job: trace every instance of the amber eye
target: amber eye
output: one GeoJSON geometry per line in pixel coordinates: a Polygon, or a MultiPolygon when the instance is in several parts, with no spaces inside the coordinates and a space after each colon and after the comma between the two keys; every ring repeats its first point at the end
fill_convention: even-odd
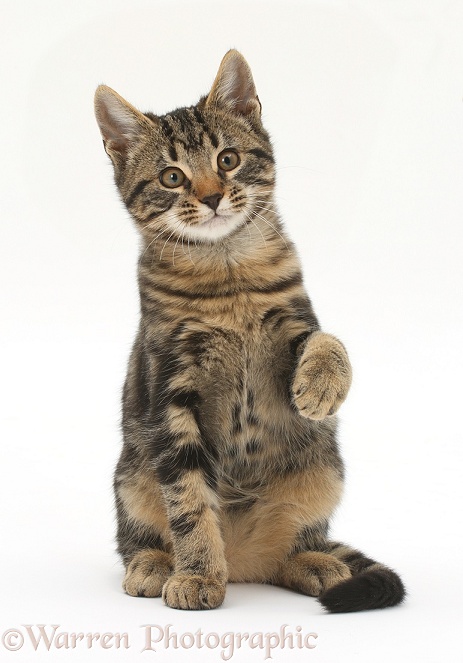
{"type": "Polygon", "coordinates": [[[175,188],[181,186],[185,180],[185,176],[182,170],[178,168],[174,167],[170,167],[162,171],[160,175],[160,181],[165,187],[170,188],[175,188]]]}
{"type": "Polygon", "coordinates": [[[235,151],[231,150],[223,150],[218,156],[217,161],[218,167],[222,170],[226,171],[230,171],[236,168],[240,163],[240,157],[235,151]]]}

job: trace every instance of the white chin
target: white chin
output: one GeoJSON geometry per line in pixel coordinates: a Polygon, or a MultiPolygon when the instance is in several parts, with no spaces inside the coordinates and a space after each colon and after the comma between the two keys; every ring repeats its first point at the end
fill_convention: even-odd
{"type": "Polygon", "coordinates": [[[191,240],[211,242],[217,241],[227,236],[243,223],[243,217],[239,214],[235,214],[232,216],[215,216],[211,219],[194,226],[186,226],[184,230],[186,236],[188,236],[191,240]]]}

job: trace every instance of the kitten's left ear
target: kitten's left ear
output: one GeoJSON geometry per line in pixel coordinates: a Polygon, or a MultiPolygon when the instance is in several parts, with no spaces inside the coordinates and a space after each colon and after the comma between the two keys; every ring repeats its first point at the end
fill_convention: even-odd
{"type": "Polygon", "coordinates": [[[207,97],[205,103],[206,107],[215,105],[224,106],[237,113],[246,116],[260,117],[261,105],[258,97],[249,65],[241,54],[237,51],[233,49],[226,53],[222,61],[217,75],[212,87],[211,91],[207,97]]]}

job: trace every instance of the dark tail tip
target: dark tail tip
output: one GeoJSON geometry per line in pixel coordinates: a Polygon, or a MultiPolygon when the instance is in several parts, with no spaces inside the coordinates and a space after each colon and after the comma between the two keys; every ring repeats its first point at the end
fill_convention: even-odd
{"type": "Polygon", "coordinates": [[[391,607],[402,603],[407,592],[399,576],[389,568],[381,566],[377,568],[362,572],[332,587],[321,594],[318,599],[327,612],[336,613],[351,612],[391,607]]]}

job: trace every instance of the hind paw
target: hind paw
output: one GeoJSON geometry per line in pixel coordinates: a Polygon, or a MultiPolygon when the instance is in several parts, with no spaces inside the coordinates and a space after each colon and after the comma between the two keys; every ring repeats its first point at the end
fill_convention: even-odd
{"type": "Polygon", "coordinates": [[[317,552],[304,552],[298,554],[287,560],[282,570],[281,579],[282,583],[286,586],[311,596],[318,596],[325,591],[345,580],[351,577],[351,573],[347,565],[328,554],[317,552]]]}
{"type": "Polygon", "coordinates": [[[162,592],[162,587],[172,573],[173,569],[171,557],[168,553],[158,550],[148,549],[150,550],[143,550],[136,554],[128,566],[123,584],[123,588],[130,596],[160,597],[162,592]]]}

